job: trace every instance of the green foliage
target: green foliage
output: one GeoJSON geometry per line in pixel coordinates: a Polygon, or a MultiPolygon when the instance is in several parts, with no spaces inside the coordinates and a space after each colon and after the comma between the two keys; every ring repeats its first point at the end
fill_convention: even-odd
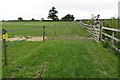
{"type": "MultiPolygon", "coordinates": [[[[117,19],[114,17],[110,18],[112,19],[105,19],[100,21],[103,21],[103,26],[106,27],[116,29],[120,29],[119,22],[118,24],[119,20],[118,22],[119,19],[117,19]]],[[[103,44],[104,47],[110,49],[108,50],[113,50],[113,47],[111,46],[112,44],[112,40],[109,40],[108,37],[103,35],[103,39],[105,39],[105,42],[103,44]]],[[[90,21],[89,19],[83,20],[83,23],[88,24],[94,24],[95,26],[95,19],[92,18],[90,21]]],[[[103,32],[108,34],[112,36],[113,32],[113,31],[109,30],[107,30],[103,29],[103,32]]],[[[120,32],[118,32],[114,31],[114,36],[115,37],[119,39],[120,39],[120,32]]],[[[120,42],[119,44],[117,41],[114,41],[114,46],[118,48],[119,50],[120,46],[120,42]]]]}
{"type": "Polygon", "coordinates": [[[111,44],[111,40],[110,40],[107,38],[105,38],[105,42],[103,42],[103,47],[108,48],[110,48],[111,44]]]}
{"type": "MultiPolygon", "coordinates": [[[[119,20],[114,17],[112,17],[112,18],[104,21],[104,25],[103,26],[111,28],[120,29],[120,27],[117,25],[119,25],[118,21],[119,20]]],[[[115,37],[120,39],[120,32],[114,32],[115,37]]],[[[110,35],[112,35],[112,33],[113,31],[108,30],[104,30],[104,32],[110,35]]],[[[115,45],[118,49],[119,47],[120,44],[119,44],[115,42],[115,45]]],[[[108,41],[105,42],[110,43],[111,41],[106,42],[108,41]]],[[[106,43],[106,45],[107,45],[107,44],[106,43]]],[[[110,47],[110,46],[109,45],[109,47],[110,47]]]]}
{"type": "Polygon", "coordinates": [[[61,19],[62,20],[70,21],[74,21],[74,19],[75,19],[73,15],[67,14],[66,16],[61,19]]]}
{"type": "Polygon", "coordinates": [[[112,19],[106,19],[104,22],[104,26],[111,28],[119,29],[118,28],[118,19],[117,19],[114,17],[110,18],[112,19]]]}
{"type": "MultiPolygon", "coordinates": [[[[107,38],[105,38],[104,42],[102,42],[103,47],[107,49],[111,52],[115,54],[115,55],[119,55],[118,51],[114,50],[116,49],[112,47],[112,40],[111,40],[107,38]]],[[[116,44],[116,40],[114,43],[114,47],[115,45],[119,50],[120,46],[119,47],[120,43],[117,42],[116,44]]]]}
{"type": "Polygon", "coordinates": [[[30,20],[35,21],[35,19],[33,18],[30,20]]]}
{"type": "Polygon", "coordinates": [[[86,19],[81,21],[83,22],[83,23],[91,25],[92,23],[93,25],[95,20],[93,19],[86,19]]]}
{"type": "Polygon", "coordinates": [[[58,20],[59,20],[57,15],[55,15],[59,12],[55,10],[57,8],[53,7],[52,6],[52,10],[51,8],[48,15],[48,19],[52,19],[53,21],[58,20]]]}
{"type": "Polygon", "coordinates": [[[19,16],[18,21],[22,21],[23,20],[21,16],[20,18],[19,16]]]}

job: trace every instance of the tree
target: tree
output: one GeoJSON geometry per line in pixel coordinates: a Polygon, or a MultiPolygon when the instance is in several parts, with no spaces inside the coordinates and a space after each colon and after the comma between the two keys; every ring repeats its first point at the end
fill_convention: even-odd
{"type": "Polygon", "coordinates": [[[93,13],[91,16],[91,21],[89,22],[93,25],[96,24],[94,25],[100,24],[99,20],[100,16],[100,14],[99,14],[96,16],[95,17],[93,13]]]}
{"type": "Polygon", "coordinates": [[[66,16],[61,19],[62,20],[67,20],[74,21],[74,19],[75,19],[73,15],[67,14],[66,16]]]}
{"type": "Polygon", "coordinates": [[[23,20],[22,17],[18,17],[18,21],[22,21],[23,20]]]}
{"type": "Polygon", "coordinates": [[[32,21],[35,21],[34,17],[33,19],[32,17],[32,21]]]}
{"type": "Polygon", "coordinates": [[[51,7],[53,8],[49,10],[48,19],[52,19],[53,21],[58,20],[59,20],[57,15],[55,15],[59,12],[55,10],[57,8],[53,7],[51,7]]]}
{"type": "Polygon", "coordinates": [[[41,21],[44,21],[44,18],[41,18],[41,21]]]}
{"type": "Polygon", "coordinates": [[[100,15],[99,13],[96,17],[96,20],[97,22],[100,17],[100,15]]]}

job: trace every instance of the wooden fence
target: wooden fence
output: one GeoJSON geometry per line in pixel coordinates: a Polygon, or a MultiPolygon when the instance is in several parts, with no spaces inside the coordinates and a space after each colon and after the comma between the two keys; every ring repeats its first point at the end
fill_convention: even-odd
{"type": "MultiPolygon", "coordinates": [[[[115,32],[120,32],[120,29],[115,29],[102,26],[102,24],[92,25],[85,24],[81,22],[77,22],[82,26],[90,33],[91,33],[92,36],[94,40],[98,42],[103,41],[104,41],[106,40],[102,37],[104,36],[110,38],[112,42],[112,44],[111,44],[114,49],[120,53],[120,49],[118,49],[115,45],[115,41],[120,43],[120,39],[115,37],[115,32]],[[112,35],[105,33],[104,30],[112,31],[112,35]]],[[[120,45],[119,44],[119,46],[120,46],[120,45]]]]}

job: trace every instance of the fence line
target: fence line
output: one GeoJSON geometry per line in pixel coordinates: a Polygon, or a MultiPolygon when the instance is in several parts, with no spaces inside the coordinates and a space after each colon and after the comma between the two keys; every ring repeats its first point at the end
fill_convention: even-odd
{"type": "Polygon", "coordinates": [[[6,32],[13,32],[18,31],[29,30],[33,29],[44,28],[42,27],[35,27],[31,28],[23,29],[14,30],[10,30],[6,32]]]}
{"type": "MultiPolygon", "coordinates": [[[[3,47],[4,59],[4,64],[7,65],[7,47],[14,45],[27,40],[28,39],[32,38],[36,36],[41,36],[42,34],[43,38],[43,41],[45,41],[45,34],[48,33],[55,32],[55,36],[56,35],[56,31],[59,31],[57,30],[56,29],[56,25],[54,25],[53,29],[54,27],[54,30],[45,32],[45,28],[47,27],[51,27],[50,26],[36,27],[24,29],[11,30],[7,31],[4,29],[2,29],[2,37],[3,45],[2,49],[3,47]],[[43,28],[43,32],[30,37],[26,38],[22,40],[20,40],[11,44],[7,45],[6,42],[7,37],[8,38],[7,32],[12,32],[25,30],[38,29],[39,28],[43,28]]],[[[68,24],[72,24],[70,23],[65,23],[68,24]]],[[[62,23],[62,25],[63,25],[63,24],[62,23]]]]}
{"type": "Polygon", "coordinates": [[[44,26],[42,27],[37,27],[25,29],[11,30],[7,31],[4,29],[2,29],[2,37],[3,45],[2,49],[3,47],[4,59],[4,64],[7,65],[7,47],[14,45],[27,40],[27,39],[34,38],[32,37],[43,35],[43,41],[45,41],[45,33],[49,33],[54,31],[51,31],[45,32],[45,27],[49,27],[48,26],[44,26]],[[24,39],[22,40],[20,40],[11,44],[7,45],[6,42],[7,37],[8,38],[7,32],[12,32],[25,30],[38,29],[39,28],[43,28],[43,32],[32,36],[24,39]]]}
{"type": "MultiPolygon", "coordinates": [[[[44,27],[36,27],[24,29],[11,30],[7,31],[6,30],[1,32],[3,33],[1,34],[8,32],[12,32],[25,30],[29,30],[34,29],[41,28],[45,27],[43,28],[49,27],[51,26],[44,26],[46,27],[42,26],[44,27]]],[[[35,35],[31,37],[27,38],[23,40],[21,40],[9,45],[7,45],[7,47],[13,45],[13,44],[17,44],[18,43],[26,40],[36,36],[40,36],[44,34],[44,31],[43,33],[35,35]]],[[[56,25],[54,25],[55,27],[54,26],[55,30],[46,32],[45,33],[55,32],[55,36],[56,35],[56,31],[59,31],[57,30],[56,29],[56,25]]],[[[61,25],[68,24],[72,24],[70,23],[65,23],[61,25]]]]}
{"type": "Polygon", "coordinates": [[[114,33],[115,34],[114,32],[120,32],[120,29],[116,29],[105,27],[99,24],[100,25],[91,25],[85,24],[81,22],[78,22],[78,24],[79,24],[85,28],[91,35],[92,33],[92,36],[94,39],[95,40],[98,42],[102,41],[106,41],[103,39],[103,35],[110,38],[112,41],[112,47],[120,53],[120,48],[119,50],[116,46],[115,48],[114,41],[119,42],[120,42],[120,39],[115,37],[114,33]],[[108,33],[103,32],[103,30],[107,30],[112,31],[112,35],[106,34],[108,33]]]}
{"type": "Polygon", "coordinates": [[[110,38],[116,40],[114,41],[120,42],[120,39],[116,38],[116,37],[109,35],[103,32],[102,34],[110,38]]]}
{"type": "Polygon", "coordinates": [[[113,31],[120,32],[120,29],[115,29],[102,26],[102,29],[109,30],[113,31]]]}
{"type": "MultiPolygon", "coordinates": [[[[38,34],[28,38],[21,40],[18,41],[13,43],[6,46],[7,47],[14,45],[27,40],[28,39],[32,38],[36,36],[40,36],[44,34],[42,33],[40,34],[38,34]]],[[[54,32],[52,31],[47,31],[49,32],[45,32],[45,33],[54,32]]]]}
{"type": "Polygon", "coordinates": [[[42,33],[40,34],[38,34],[25,39],[21,40],[18,41],[11,44],[7,45],[7,47],[14,45],[27,40],[28,39],[32,38],[36,36],[40,36],[44,34],[42,33]]]}

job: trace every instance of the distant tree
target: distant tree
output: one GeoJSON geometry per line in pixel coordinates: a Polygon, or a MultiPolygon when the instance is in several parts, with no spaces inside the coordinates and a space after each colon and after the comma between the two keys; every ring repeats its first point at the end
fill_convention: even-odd
{"type": "Polygon", "coordinates": [[[93,25],[96,25],[100,23],[99,21],[100,15],[99,13],[97,16],[96,15],[95,17],[93,13],[91,16],[91,21],[89,22],[93,25]]]}
{"type": "Polygon", "coordinates": [[[100,14],[98,14],[98,15],[94,17],[96,18],[95,25],[100,24],[99,17],[100,19],[100,14]]]}
{"type": "Polygon", "coordinates": [[[18,21],[22,21],[23,20],[22,17],[18,17],[18,21]]]}
{"type": "Polygon", "coordinates": [[[96,17],[96,20],[97,22],[100,17],[100,15],[99,13],[96,17]]]}
{"type": "Polygon", "coordinates": [[[57,8],[53,7],[51,7],[53,8],[49,10],[48,19],[52,19],[53,21],[58,20],[59,20],[57,15],[55,15],[59,12],[55,10],[57,8]]]}
{"type": "Polygon", "coordinates": [[[32,21],[35,21],[34,17],[33,19],[32,17],[32,21]]]}
{"type": "Polygon", "coordinates": [[[73,15],[67,14],[66,16],[61,19],[62,20],[69,20],[74,21],[74,19],[75,19],[73,15]]]}
{"type": "Polygon", "coordinates": [[[41,21],[45,20],[43,19],[45,18],[41,18],[41,21]]]}

